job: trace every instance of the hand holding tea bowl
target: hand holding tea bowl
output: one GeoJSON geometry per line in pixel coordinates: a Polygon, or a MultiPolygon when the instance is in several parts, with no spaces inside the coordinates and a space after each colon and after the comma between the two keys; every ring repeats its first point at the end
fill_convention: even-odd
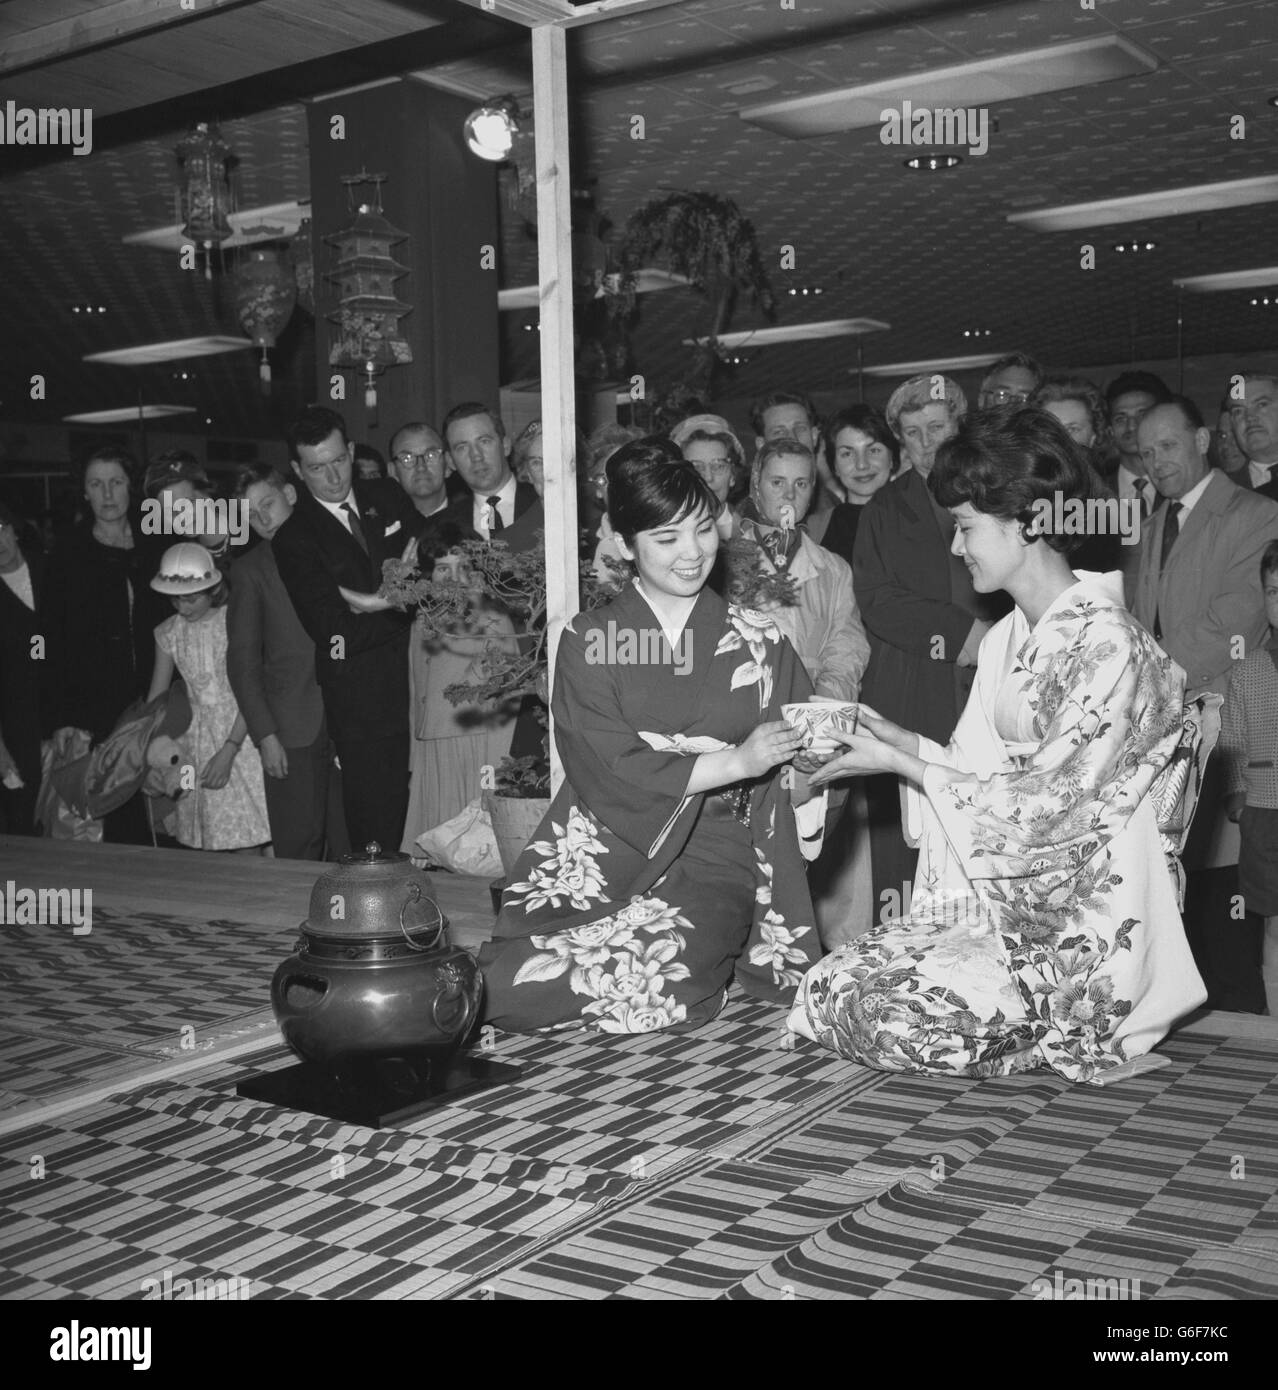
{"type": "Polygon", "coordinates": [[[809,786],[816,788],[846,777],[870,775],[887,772],[905,775],[907,763],[917,762],[918,736],[889,721],[865,704],[857,705],[858,716],[854,729],[850,731],[834,723],[824,726],[808,752],[822,764],[809,778],[809,786]]]}
{"type": "Polygon", "coordinates": [[[841,746],[829,736],[829,731],[837,727],[849,732],[856,728],[859,710],[855,703],[816,697],[808,701],[785,704],[782,710],[783,718],[802,739],[801,747],[792,760],[795,769],[803,773],[813,773],[826,761],[839,753],[841,746]]]}

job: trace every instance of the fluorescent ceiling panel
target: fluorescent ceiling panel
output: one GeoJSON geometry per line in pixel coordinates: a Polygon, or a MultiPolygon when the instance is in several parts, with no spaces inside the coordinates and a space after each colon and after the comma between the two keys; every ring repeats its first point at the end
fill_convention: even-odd
{"type": "Polygon", "coordinates": [[[1278,265],[1272,266],[1175,279],[1173,283],[1178,286],[1196,292],[1218,292],[1270,287],[1278,284],[1278,265]]]}
{"type": "MultiPolygon", "coordinates": [[[[229,214],[227,219],[233,230],[233,235],[219,244],[223,250],[290,238],[295,235],[302,221],[311,215],[310,202],[303,202],[293,201],[240,210],[229,214]]],[[[129,235],[123,238],[125,244],[144,246],[178,253],[184,245],[191,244],[191,239],[183,234],[181,223],[129,235]]]]}
{"type": "Polygon", "coordinates": [[[1159,190],[1136,195],[1009,214],[1006,221],[1043,232],[1071,231],[1180,215],[1199,214],[1278,201],[1278,176],[1270,175],[1180,188],[1159,190]]]}
{"type": "Polygon", "coordinates": [[[809,138],[881,125],[883,111],[909,101],[914,109],[971,108],[994,105],[1049,92],[1090,85],[1149,72],[1158,66],[1156,59],[1120,35],[1110,34],[1078,41],[1028,50],[870,83],[744,108],[738,114],[743,120],[791,138],[809,138]]]}
{"type": "MultiPolygon", "coordinates": [[[[679,288],[690,283],[686,277],[653,268],[642,268],[636,272],[636,294],[679,288]]],[[[500,311],[534,309],[539,307],[539,286],[535,284],[505,289],[498,292],[498,307],[500,311]]]]}
{"type": "Polygon", "coordinates": [[[166,404],[149,404],[72,414],[62,417],[65,422],[87,424],[131,423],[143,419],[155,419],[191,413],[195,413],[196,407],[166,404]]]}
{"type": "Polygon", "coordinates": [[[930,372],[946,373],[977,369],[989,366],[1005,353],[985,353],[981,354],[867,366],[863,369],[867,375],[910,377],[930,372]]]}
{"type": "Polygon", "coordinates": [[[148,365],[230,352],[252,347],[252,339],[222,335],[212,335],[138,345],[133,347],[110,350],[85,355],[83,361],[128,366],[148,365]]]}
{"type": "MultiPolygon", "coordinates": [[[[810,323],[767,327],[724,334],[718,337],[717,342],[723,348],[744,347],[762,347],[777,344],[873,333],[887,330],[891,326],[886,323],[868,318],[851,318],[810,323]]],[[[682,340],[685,345],[701,345],[709,340],[703,338],[682,340]]]]}

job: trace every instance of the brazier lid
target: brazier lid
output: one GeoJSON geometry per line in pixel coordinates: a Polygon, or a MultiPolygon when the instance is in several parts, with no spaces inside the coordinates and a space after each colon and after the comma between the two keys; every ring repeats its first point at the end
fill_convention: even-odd
{"type": "Polygon", "coordinates": [[[437,904],[427,893],[432,881],[425,872],[414,867],[406,854],[384,850],[375,842],[370,842],[363,852],[348,855],[320,875],[311,891],[309,914],[301,929],[318,937],[352,939],[409,936],[419,944],[431,944],[431,933],[442,939],[447,924],[437,904]]]}

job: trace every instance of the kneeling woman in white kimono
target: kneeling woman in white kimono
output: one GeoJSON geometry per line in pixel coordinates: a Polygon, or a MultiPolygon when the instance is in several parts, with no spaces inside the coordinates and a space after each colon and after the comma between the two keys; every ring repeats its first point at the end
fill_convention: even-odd
{"type": "MultiPolygon", "coordinates": [[[[800,745],[799,735],[780,718],[782,703],[807,699],[812,687],[793,650],[768,616],[729,605],[706,586],[718,550],[718,499],[667,439],[651,438],[624,445],[607,464],[609,519],[638,576],[617,599],[568,623],[558,648],[553,695],[555,735],[567,779],[509,878],[493,939],[481,951],[488,1021],[511,1032],[584,1025],[612,1034],[695,1027],[718,1013],[730,978],[755,997],[789,1005],[802,972],[820,956],[795,819],[788,762],[800,745]]],[[[826,798],[808,803],[819,826],[826,798]]]]}
{"type": "Polygon", "coordinates": [[[1006,590],[1017,606],[987,634],[980,648],[976,683],[949,747],[942,748],[863,707],[861,728],[812,782],[891,771],[908,782],[910,834],[920,840],[920,859],[909,915],[871,930],[807,972],[790,1018],[791,1029],[862,1063],[889,1070],[987,1077],[1047,1066],[1070,1080],[1087,1081],[1148,1051],[1205,995],[1184,934],[1148,791],[1181,737],[1184,675],[1124,608],[1119,574],[1074,574],[1067,553],[1080,538],[1052,529],[1089,495],[1086,476],[1071,439],[1051,416],[1034,408],[1004,407],[972,414],[939,452],[928,486],[957,522],[952,551],[968,565],[977,593],[1006,590]]]}

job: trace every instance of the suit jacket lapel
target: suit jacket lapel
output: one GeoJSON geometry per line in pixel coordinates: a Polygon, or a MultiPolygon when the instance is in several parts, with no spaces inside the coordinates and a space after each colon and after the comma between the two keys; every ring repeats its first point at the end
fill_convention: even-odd
{"type": "Polygon", "coordinates": [[[317,501],[304,485],[299,496],[299,506],[304,507],[319,540],[325,549],[343,548],[365,566],[369,565],[369,559],[345,525],[328,508],[317,501]]]}

